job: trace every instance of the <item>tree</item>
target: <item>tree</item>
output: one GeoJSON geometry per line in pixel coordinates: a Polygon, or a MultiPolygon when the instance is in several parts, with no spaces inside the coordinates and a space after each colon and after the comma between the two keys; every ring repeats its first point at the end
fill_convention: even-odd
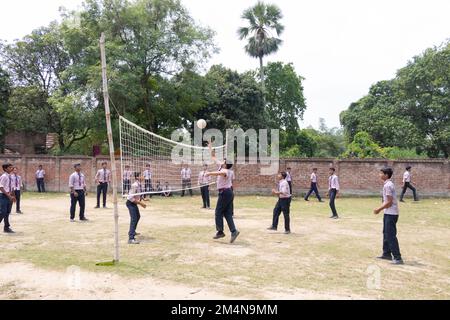
{"type": "Polygon", "coordinates": [[[298,121],[303,119],[303,115],[306,108],[306,103],[303,94],[303,88],[302,81],[305,79],[296,73],[292,64],[284,64],[281,62],[269,63],[265,69],[266,80],[266,109],[269,116],[269,125],[273,128],[281,128],[290,131],[297,131],[299,127],[298,121]]]}
{"type": "Polygon", "coordinates": [[[6,125],[6,115],[8,108],[11,86],[9,75],[0,67],[0,153],[4,152],[4,140],[6,125]]]}
{"type": "Polygon", "coordinates": [[[349,144],[346,151],[343,155],[343,157],[350,158],[356,157],[357,158],[384,158],[385,154],[382,148],[377,144],[373,140],[367,132],[362,131],[356,134],[352,143],[349,144]]]}
{"type": "Polygon", "coordinates": [[[248,26],[238,28],[238,35],[241,40],[248,38],[248,42],[244,49],[251,57],[258,58],[260,63],[260,77],[262,88],[264,88],[264,81],[263,58],[266,56],[278,51],[281,44],[282,44],[282,40],[278,38],[284,30],[284,26],[280,22],[283,16],[280,9],[275,5],[267,5],[260,0],[256,5],[250,8],[246,9],[242,15],[242,19],[247,20],[248,26]],[[272,36],[274,31],[276,33],[277,37],[272,36]]]}

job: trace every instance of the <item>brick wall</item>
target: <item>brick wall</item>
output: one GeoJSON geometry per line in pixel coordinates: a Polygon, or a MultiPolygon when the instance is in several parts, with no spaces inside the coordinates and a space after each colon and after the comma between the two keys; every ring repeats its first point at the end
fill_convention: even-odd
{"type": "MultiPolygon", "coordinates": [[[[381,184],[378,175],[381,168],[389,164],[394,170],[394,181],[399,190],[401,185],[403,171],[408,164],[412,166],[413,180],[417,185],[419,195],[426,196],[439,196],[450,197],[450,162],[446,160],[412,160],[408,161],[370,160],[303,159],[286,159],[280,161],[280,170],[284,170],[288,167],[292,168],[291,172],[293,178],[294,190],[296,194],[304,194],[309,187],[309,178],[312,168],[317,167],[319,186],[323,193],[327,186],[328,168],[334,166],[340,179],[341,188],[343,193],[349,195],[376,195],[380,193],[381,184]]],[[[83,156],[68,156],[56,157],[41,155],[0,155],[0,163],[11,162],[19,167],[28,190],[36,190],[34,174],[39,164],[42,164],[46,172],[46,187],[47,191],[67,192],[68,177],[73,171],[73,163],[81,163],[89,186],[92,192],[95,188],[94,179],[97,168],[101,168],[101,162],[110,159],[106,156],[100,156],[95,158],[83,156]]],[[[276,180],[275,176],[260,176],[260,164],[249,164],[247,165],[237,165],[235,169],[236,177],[235,186],[238,193],[257,194],[268,194],[275,185],[276,180]]],[[[118,159],[117,164],[118,179],[120,179],[120,162],[118,159]]]]}

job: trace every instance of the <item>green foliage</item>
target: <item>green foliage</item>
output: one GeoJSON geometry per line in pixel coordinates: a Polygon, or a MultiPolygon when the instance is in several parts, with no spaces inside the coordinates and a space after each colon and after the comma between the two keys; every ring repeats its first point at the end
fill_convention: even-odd
{"type": "Polygon", "coordinates": [[[265,93],[266,107],[269,118],[271,128],[280,128],[290,131],[294,131],[299,129],[298,121],[303,119],[303,115],[306,108],[306,103],[303,92],[302,80],[305,79],[296,73],[292,64],[284,64],[281,62],[274,62],[268,64],[264,70],[266,79],[265,82],[265,93]]]}
{"type": "Polygon", "coordinates": [[[372,138],[367,132],[361,131],[356,134],[353,141],[347,146],[347,149],[343,155],[343,157],[348,158],[362,158],[360,159],[369,158],[385,158],[386,156],[385,152],[372,138]]]}
{"type": "Polygon", "coordinates": [[[9,75],[0,67],[0,152],[3,152],[4,144],[4,138],[6,126],[6,116],[8,108],[11,86],[9,75]]]}
{"type": "Polygon", "coordinates": [[[368,95],[350,105],[349,109],[341,113],[341,122],[344,127],[348,142],[352,141],[359,131],[367,131],[381,147],[397,147],[401,149],[416,149],[416,155],[424,152],[431,157],[449,157],[450,151],[450,77],[450,42],[441,47],[428,49],[421,55],[416,57],[405,67],[399,70],[395,78],[387,81],[381,81],[372,86],[368,95]]]}
{"type": "Polygon", "coordinates": [[[426,159],[427,155],[423,153],[418,155],[415,149],[402,149],[398,147],[387,147],[383,149],[387,158],[394,160],[403,159],[426,159]]]}

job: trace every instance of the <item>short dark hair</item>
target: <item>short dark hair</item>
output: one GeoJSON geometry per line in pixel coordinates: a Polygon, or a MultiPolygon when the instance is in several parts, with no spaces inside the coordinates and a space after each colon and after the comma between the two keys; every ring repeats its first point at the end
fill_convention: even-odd
{"type": "Polygon", "coordinates": [[[337,170],[333,167],[328,168],[334,172],[337,170]]]}
{"type": "Polygon", "coordinates": [[[42,167],[41,163],[39,166],[38,164],[38,167],[42,167]]]}
{"type": "Polygon", "coordinates": [[[79,167],[77,166],[81,166],[81,164],[80,163],[76,163],[75,165],[74,163],[74,168],[79,167]]]}
{"type": "Polygon", "coordinates": [[[141,173],[139,172],[135,172],[134,175],[135,179],[139,178],[141,175],[141,173]]]}
{"type": "Polygon", "coordinates": [[[101,165],[106,164],[108,163],[105,161],[104,160],[101,164],[101,165]]]}
{"type": "Polygon", "coordinates": [[[283,171],[281,172],[280,173],[284,180],[285,178],[286,180],[287,174],[287,173],[283,171]]]}
{"type": "Polygon", "coordinates": [[[287,167],[287,170],[291,170],[291,168],[289,167],[287,167]]]}
{"type": "Polygon", "coordinates": [[[386,168],[383,168],[380,170],[383,174],[388,176],[388,178],[391,178],[393,174],[393,169],[389,167],[384,167],[386,168]]]}
{"type": "Polygon", "coordinates": [[[410,170],[412,167],[411,166],[407,166],[406,169],[406,170],[410,170]]]}
{"type": "Polygon", "coordinates": [[[313,168],[313,171],[317,171],[318,169],[317,168],[313,168]]]}
{"type": "Polygon", "coordinates": [[[8,170],[6,169],[8,168],[13,165],[10,163],[6,163],[2,165],[3,172],[4,171],[8,170]]]}

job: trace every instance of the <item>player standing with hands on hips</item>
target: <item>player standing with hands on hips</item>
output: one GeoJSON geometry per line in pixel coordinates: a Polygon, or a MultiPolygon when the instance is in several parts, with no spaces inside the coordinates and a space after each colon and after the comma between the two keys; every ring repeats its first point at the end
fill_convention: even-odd
{"type": "Polygon", "coordinates": [[[80,221],[88,221],[85,216],[85,198],[87,195],[87,193],[85,181],[85,177],[83,173],[81,173],[81,164],[75,164],[74,166],[75,172],[72,173],[69,178],[69,183],[71,203],[70,210],[70,221],[74,222],[75,217],[76,203],[79,202],[80,211],[79,215],[80,221]]]}
{"type": "MultiPolygon", "coordinates": [[[[224,160],[217,172],[208,172],[206,176],[216,176],[217,178],[218,199],[215,212],[215,218],[217,234],[212,239],[219,239],[225,237],[223,219],[225,218],[231,233],[230,243],[234,242],[240,233],[236,228],[234,223],[233,214],[232,216],[233,206],[232,176],[227,169],[231,169],[233,165],[224,160]]],[[[208,146],[210,150],[211,157],[214,162],[218,163],[214,152],[212,149],[211,142],[209,142],[208,146]]]]}
{"type": "Polygon", "coordinates": [[[380,170],[380,178],[384,183],[382,193],[383,191],[383,204],[381,207],[374,209],[373,213],[378,214],[384,209],[383,228],[383,254],[378,259],[392,260],[392,264],[398,265],[403,263],[398,242],[396,225],[399,217],[399,211],[396,196],[395,186],[391,179],[394,171],[390,168],[385,168],[380,170]]]}

